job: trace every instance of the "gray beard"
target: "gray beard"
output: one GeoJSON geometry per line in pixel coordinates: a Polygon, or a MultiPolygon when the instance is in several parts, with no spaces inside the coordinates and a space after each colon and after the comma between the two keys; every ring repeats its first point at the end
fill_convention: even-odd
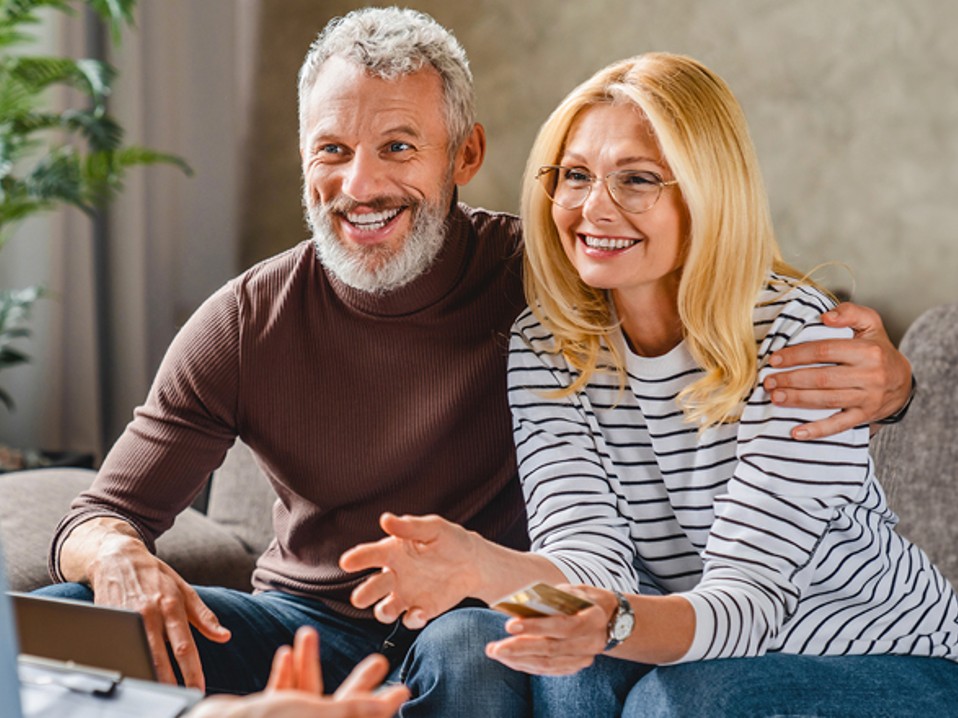
{"type": "MultiPolygon", "coordinates": [[[[449,202],[434,203],[425,201],[407,203],[413,216],[409,232],[399,249],[381,247],[359,248],[346,248],[336,233],[332,219],[334,208],[328,204],[311,204],[307,197],[306,202],[306,220],[312,234],[319,258],[324,267],[346,285],[357,290],[374,294],[383,294],[404,286],[423,274],[432,264],[442,248],[446,237],[446,219],[449,207],[449,202]]],[[[345,211],[346,207],[336,206],[335,211],[345,211]]]]}

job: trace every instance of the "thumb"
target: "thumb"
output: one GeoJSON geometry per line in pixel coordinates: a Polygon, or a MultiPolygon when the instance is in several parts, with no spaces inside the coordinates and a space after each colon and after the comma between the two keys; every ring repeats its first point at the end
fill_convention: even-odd
{"type": "Polygon", "coordinates": [[[869,337],[884,332],[882,321],[879,314],[870,308],[848,302],[843,302],[830,311],[823,313],[822,318],[825,324],[832,327],[838,327],[851,328],[857,337],[869,337]]]}

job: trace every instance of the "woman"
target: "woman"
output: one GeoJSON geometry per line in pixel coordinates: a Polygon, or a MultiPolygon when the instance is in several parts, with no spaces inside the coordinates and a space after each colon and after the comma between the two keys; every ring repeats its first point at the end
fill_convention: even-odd
{"type": "MultiPolygon", "coordinates": [[[[826,440],[798,443],[789,434],[796,425],[826,416],[823,412],[781,409],[772,404],[761,382],[774,371],[767,359],[776,348],[842,334],[819,321],[832,300],[782,261],[774,237],[759,168],[741,109],[722,79],[692,59],[668,54],[649,54],[608,66],[573,91],[543,125],[529,158],[523,192],[528,310],[515,324],[510,350],[510,400],[532,544],[527,555],[497,547],[440,519],[384,516],[382,526],[393,538],[355,549],[341,561],[346,569],[385,566],[353,594],[356,605],[373,605],[382,620],[406,611],[406,625],[420,625],[468,595],[492,601],[534,580],[573,584],[596,605],[571,617],[512,619],[506,627],[513,637],[490,644],[486,654],[510,667],[533,674],[573,673],[603,654],[644,664],[690,664],[653,671],[635,683],[625,713],[639,715],[651,707],[718,714],[734,677],[751,674],[794,676],[824,689],[820,675],[843,678],[842,691],[881,670],[933,701],[933,686],[958,680],[958,601],[950,586],[921,551],[893,531],[896,520],[874,475],[864,426],[826,440]],[[759,656],[742,662],[704,660],[759,656]]],[[[851,695],[842,715],[876,712],[851,695]]],[[[822,689],[801,698],[821,700],[822,689]]]]}

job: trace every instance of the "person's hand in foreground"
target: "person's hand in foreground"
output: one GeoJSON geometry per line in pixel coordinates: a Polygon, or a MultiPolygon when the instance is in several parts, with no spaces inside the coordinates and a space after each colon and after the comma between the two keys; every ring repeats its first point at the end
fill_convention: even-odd
{"type": "Polygon", "coordinates": [[[790,371],[777,373],[765,379],[764,384],[774,404],[802,408],[836,408],[841,410],[827,418],[799,426],[792,430],[793,439],[807,440],[835,434],[862,424],[870,424],[897,412],[907,401],[911,388],[911,367],[909,362],[893,345],[886,333],[879,315],[869,308],[846,302],[823,314],[822,319],[827,326],[852,328],[855,334],[851,340],[828,340],[792,345],[771,354],[770,365],[777,368],[798,367],[790,371]]]}
{"type": "Polygon", "coordinates": [[[204,700],[189,713],[189,718],[388,718],[396,713],[401,705],[409,696],[408,688],[398,685],[376,690],[390,669],[384,656],[376,654],[369,656],[360,663],[332,696],[322,696],[323,685],[319,659],[319,636],[312,627],[301,627],[296,635],[293,648],[284,645],[276,652],[267,687],[264,691],[244,697],[230,696],[215,696],[204,700]]]}

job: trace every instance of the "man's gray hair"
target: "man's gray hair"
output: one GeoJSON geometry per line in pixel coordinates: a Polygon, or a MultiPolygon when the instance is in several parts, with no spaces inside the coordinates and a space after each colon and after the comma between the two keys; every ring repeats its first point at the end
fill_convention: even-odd
{"type": "Polygon", "coordinates": [[[450,152],[455,151],[467,137],[475,122],[475,101],[473,81],[465,51],[452,33],[426,14],[414,10],[389,7],[359,9],[330,21],[311,45],[299,74],[299,118],[302,132],[305,98],[314,83],[323,63],[333,56],[342,57],[363,67],[371,75],[390,80],[416,72],[428,64],[437,70],[442,80],[444,96],[446,128],[450,141],[450,152]]]}

